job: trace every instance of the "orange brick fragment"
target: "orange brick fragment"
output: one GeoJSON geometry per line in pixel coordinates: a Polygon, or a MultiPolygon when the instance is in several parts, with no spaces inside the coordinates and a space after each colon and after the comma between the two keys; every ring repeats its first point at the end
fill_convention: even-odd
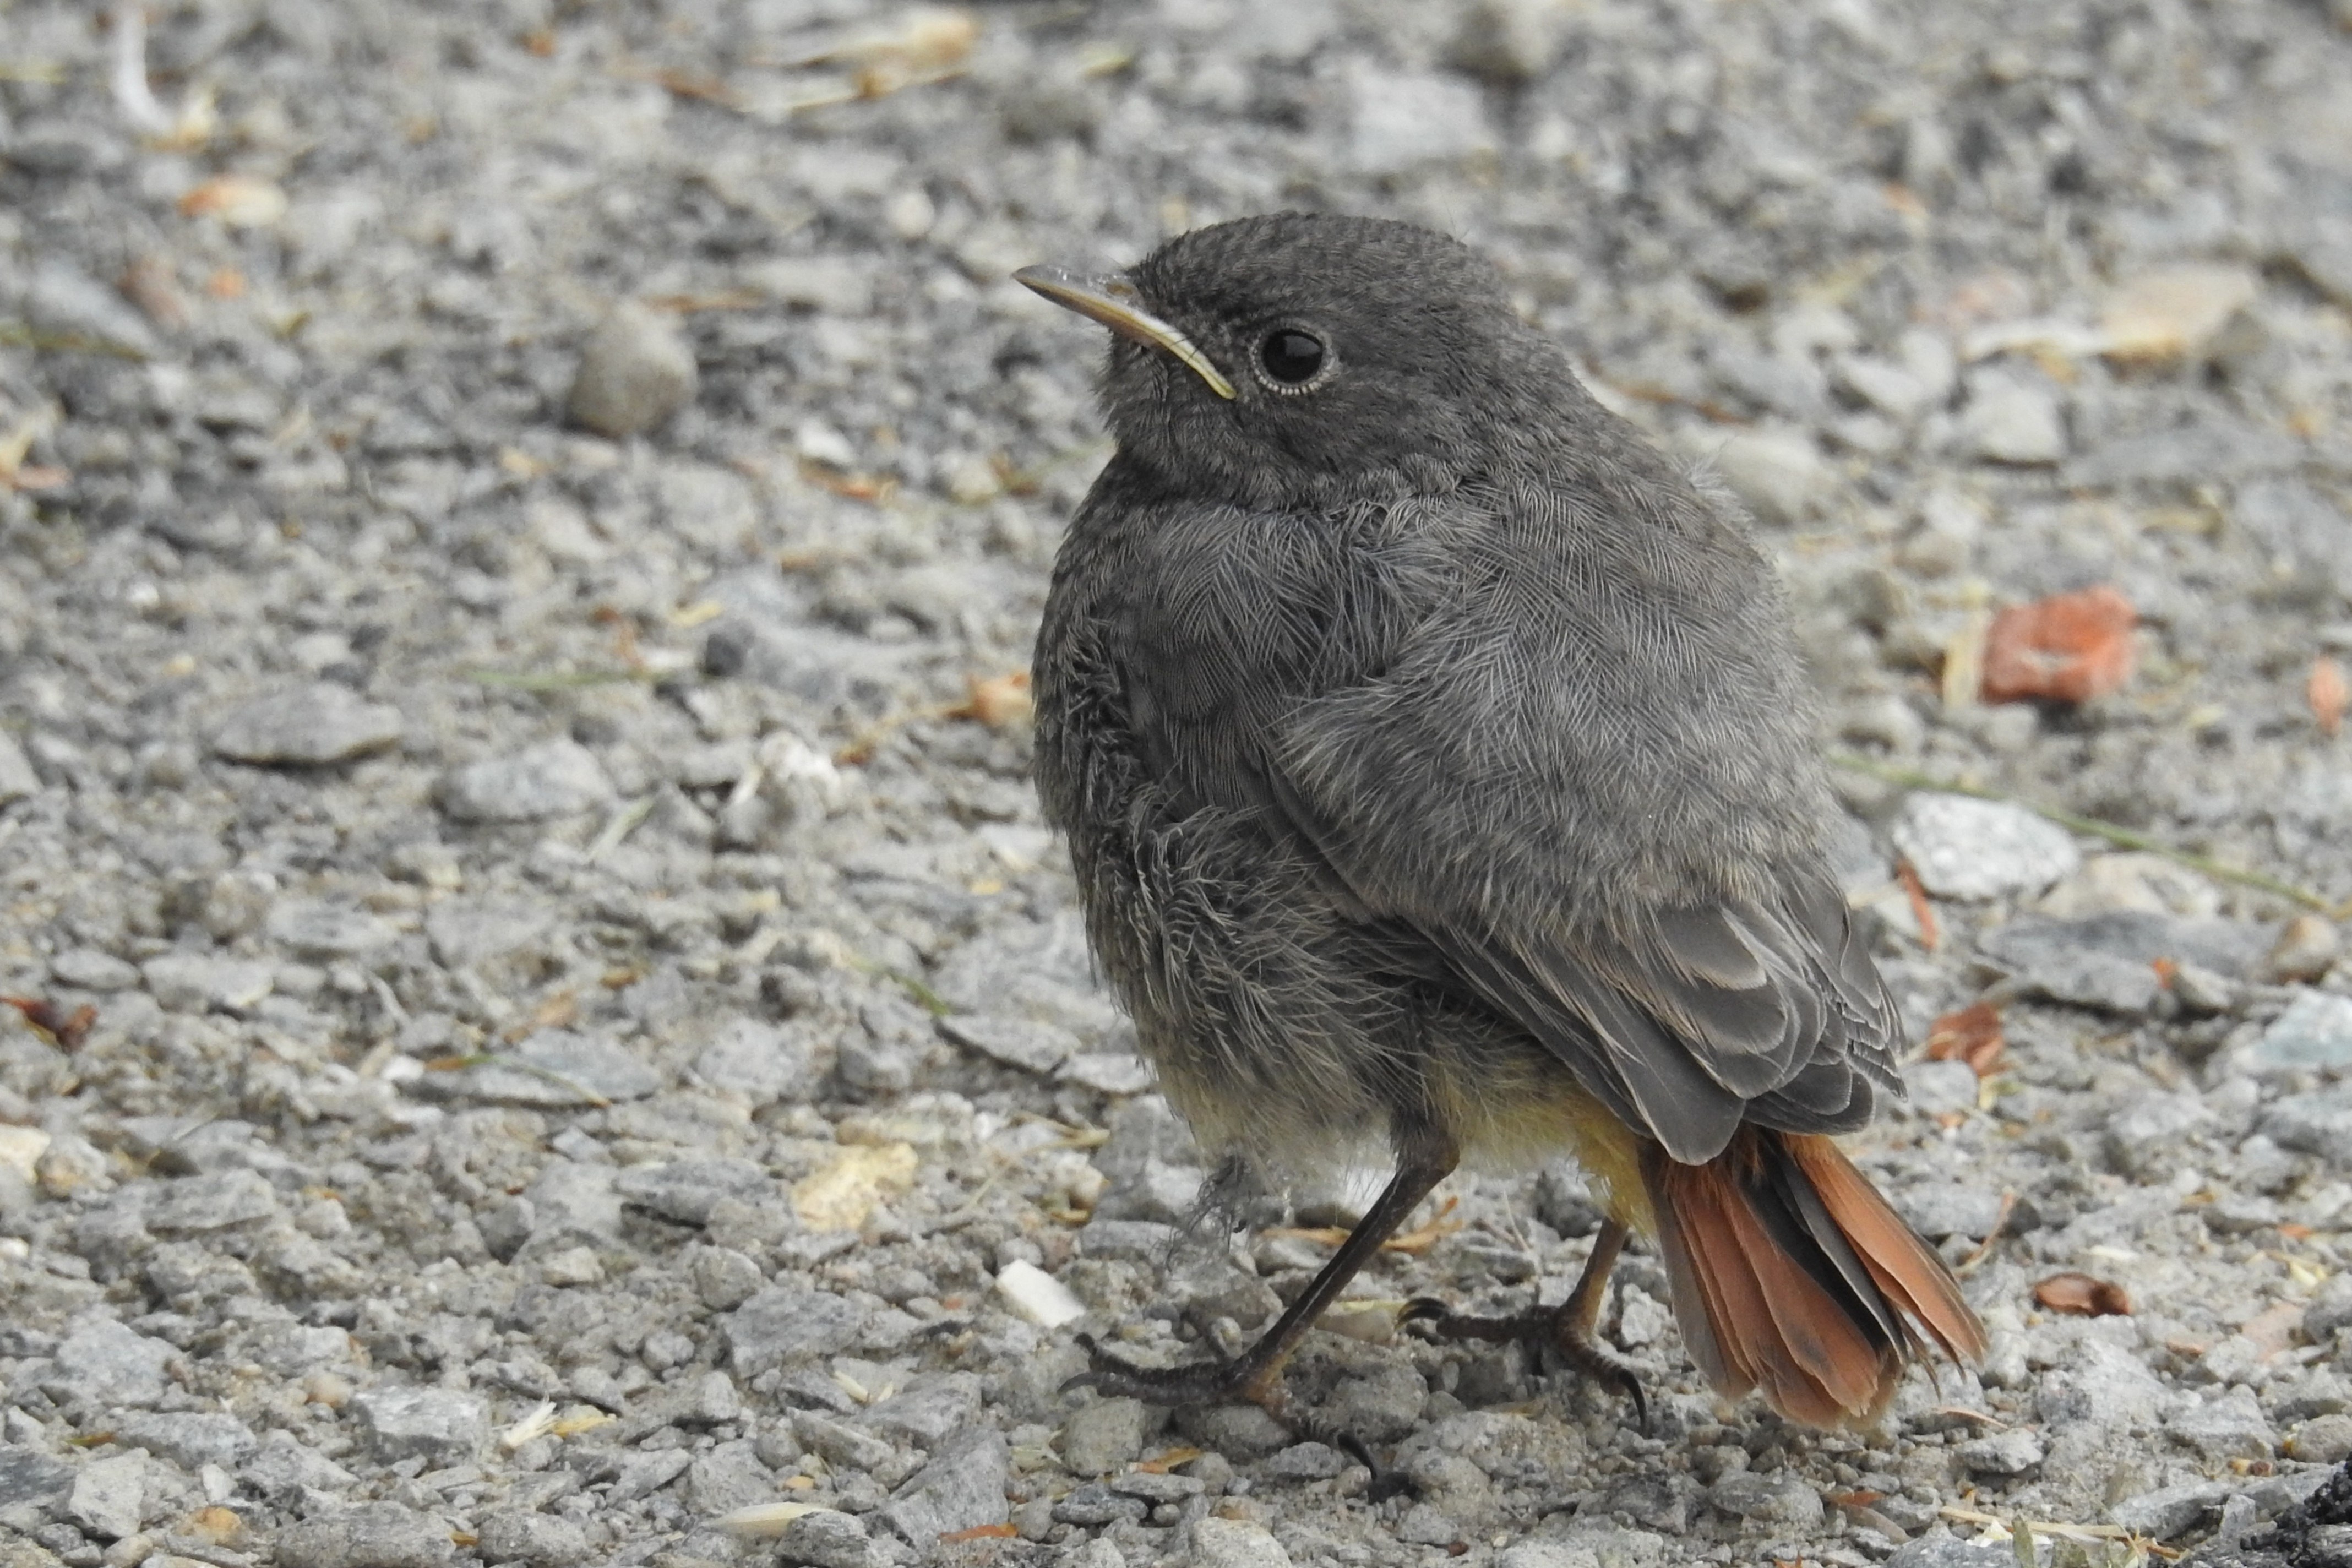
{"type": "Polygon", "coordinates": [[[2004,609],[1995,617],[1988,637],[1983,663],[1982,697],[1990,703],[2032,700],[2080,703],[2116,691],[2128,680],[2134,668],[2136,612],[2130,602],[2113,586],[2103,585],[2004,609]]]}

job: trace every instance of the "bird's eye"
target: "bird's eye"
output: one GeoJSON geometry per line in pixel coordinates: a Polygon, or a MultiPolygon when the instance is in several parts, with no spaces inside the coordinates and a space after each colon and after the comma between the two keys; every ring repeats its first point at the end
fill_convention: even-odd
{"type": "Polygon", "coordinates": [[[1268,334],[1259,347],[1259,360],[1268,378],[1283,386],[1297,386],[1312,379],[1324,365],[1327,352],[1321,340],[1311,333],[1296,329],[1279,329],[1268,334]]]}

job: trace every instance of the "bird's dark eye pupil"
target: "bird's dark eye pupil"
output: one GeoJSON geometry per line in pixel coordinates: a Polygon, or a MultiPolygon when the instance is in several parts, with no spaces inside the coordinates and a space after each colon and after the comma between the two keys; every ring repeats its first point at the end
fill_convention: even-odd
{"type": "Polygon", "coordinates": [[[1261,361],[1268,375],[1277,382],[1294,385],[1312,378],[1322,365],[1326,351],[1320,340],[1306,331],[1284,328],[1269,334],[1261,347],[1261,361]]]}

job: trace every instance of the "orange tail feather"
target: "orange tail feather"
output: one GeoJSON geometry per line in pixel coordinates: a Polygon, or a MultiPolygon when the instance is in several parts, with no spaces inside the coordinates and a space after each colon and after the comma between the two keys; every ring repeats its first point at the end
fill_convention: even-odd
{"type": "Polygon", "coordinates": [[[1981,1356],[1984,1334],[1948,1270],[1827,1138],[1751,1130],[1706,1165],[1681,1165],[1653,1145],[1642,1164],[1679,1319],[1695,1360],[1720,1392],[1735,1397],[1754,1388],[1791,1420],[1826,1426],[1874,1420],[1898,1386],[1907,1352],[1926,1349],[1911,1320],[1955,1360],[1981,1356]]]}

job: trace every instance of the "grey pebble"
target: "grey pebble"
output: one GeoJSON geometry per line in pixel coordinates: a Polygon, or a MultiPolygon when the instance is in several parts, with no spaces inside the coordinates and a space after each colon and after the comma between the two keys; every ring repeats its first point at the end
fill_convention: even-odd
{"type": "Polygon", "coordinates": [[[61,984],[100,993],[127,990],[140,984],[141,973],[137,967],[110,954],[90,947],[72,948],[52,957],[49,966],[52,976],[61,984]]]}
{"type": "Polygon", "coordinates": [[[1769,1474],[1742,1471],[1724,1476],[1706,1489],[1706,1503],[1720,1511],[1770,1526],[1805,1530],[1820,1525],[1825,1510],[1818,1491],[1801,1478],[1781,1471],[1769,1474]]]}
{"type": "Polygon", "coordinates": [[[1970,1439],[1956,1447],[1955,1458],[1972,1474],[2007,1478],[2030,1474],[2041,1466],[2045,1453],[2040,1435],[2027,1429],[2016,1428],[1970,1439]]]}
{"type": "Polygon", "coordinates": [[[1885,1568],[2013,1568],[2017,1561],[2015,1553],[2004,1547],[1959,1540],[1937,1527],[1937,1532],[1903,1543],[1884,1560],[1885,1568]]]}
{"type": "Polygon", "coordinates": [[[1966,452],[1983,460],[2010,465],[2050,465],[2065,458],[2070,447],[2063,415],[2057,399],[2046,384],[2006,371],[1987,371],[1970,377],[1969,400],[1960,416],[1959,438],[1966,452]]]}
{"type": "Polygon", "coordinates": [[[214,1009],[240,1013],[255,1006],[274,989],[277,971],[273,964],[188,952],[169,952],[146,961],[141,969],[146,989],[167,1012],[194,1013],[214,1009]]]}
{"type": "Polygon", "coordinates": [[[2000,1194],[1983,1188],[1954,1183],[1935,1183],[1906,1189],[1896,1197],[1897,1206],[1915,1229],[1929,1239],[1940,1241],[1956,1236],[1979,1241],[1990,1233],[2001,1217],[2002,1203],[2000,1194]]]}
{"type": "Polygon", "coordinates": [[[280,1568],[436,1568],[450,1560],[455,1549],[448,1529],[436,1519],[396,1502],[357,1502],[345,1509],[309,1518],[280,1530],[275,1543],[275,1559],[280,1568]]]}
{"type": "Polygon", "coordinates": [[[572,418],[588,428],[616,439],[642,434],[662,425],[694,397],[699,376],[695,358],[673,318],[634,301],[624,301],[614,308],[593,331],[583,349],[565,405],[572,418]]]}
{"type": "Polygon", "coordinates": [[[1926,889],[1938,897],[1976,900],[2042,890],[2078,868],[2081,857],[2067,831],[2018,805],[1948,794],[1918,791],[1908,798],[1890,831],[1895,847],[1909,860],[1926,889]]]}
{"type": "Polygon", "coordinates": [[[387,1464],[415,1456],[434,1468],[445,1468],[472,1460],[488,1437],[485,1403],[477,1395],[450,1389],[396,1386],[365,1390],[354,1395],[350,1405],[363,1442],[377,1459],[387,1464]]]}
{"type": "Polygon", "coordinates": [[[986,1016],[957,1015],[939,1019],[939,1031],[949,1039],[1005,1065],[1040,1075],[1050,1075],[1078,1051],[1080,1043],[1076,1036],[1053,1025],[1034,1020],[986,1016]]]}
{"type": "Polygon", "coordinates": [[[170,1480],[155,1474],[160,1467],[143,1452],[133,1452],[89,1461],[76,1475],[65,1504],[65,1514],[87,1531],[108,1541],[134,1537],[149,1518],[161,1512],[172,1502],[170,1480]]]}
{"type": "Polygon", "coordinates": [[[1974,1070],[1966,1062],[1951,1060],[1922,1060],[1906,1064],[1903,1070],[1911,1108],[1918,1115],[1930,1116],[1974,1111],[1979,1102],[1979,1081],[1974,1070]]]}
{"type": "Polygon", "coordinates": [[[586,1109],[614,1101],[642,1099],[662,1088],[662,1077],[626,1046],[605,1035],[565,1029],[545,1029],[531,1036],[520,1046],[481,1062],[414,1080],[414,1091],[427,1098],[558,1109],[586,1109]]]}
{"type": "Polygon", "coordinates": [[[1194,1568],[1291,1568],[1290,1554],[1265,1526],[1255,1522],[1208,1517],[1192,1521],[1185,1533],[1186,1561],[1194,1568]]]}
{"type": "Polygon", "coordinates": [[[775,1543],[778,1561],[802,1568],[879,1568],[884,1562],[863,1521],[848,1513],[827,1510],[803,1515],[788,1524],[775,1543]]]}
{"type": "Polygon", "coordinates": [[[543,1513],[505,1510],[487,1514],[475,1525],[478,1550],[485,1563],[526,1563],[533,1568],[570,1568],[587,1560],[591,1550],[583,1527],[574,1521],[543,1513]]]}
{"type": "Polygon", "coordinates": [[[272,905],[263,924],[266,936],[303,958],[322,961],[360,956],[388,945],[398,934],[383,918],[340,901],[314,899],[280,899],[272,905]]]}
{"type": "Polygon", "coordinates": [[[688,1270],[698,1298],[714,1311],[730,1311],[751,1299],[766,1282],[759,1264],[741,1251],[721,1247],[705,1247],[693,1254],[688,1270]]]}
{"type": "Polygon", "coordinates": [[[176,1413],[144,1413],[129,1416],[114,1425],[118,1441],[128,1447],[141,1447],[192,1473],[208,1464],[233,1470],[258,1453],[259,1442],[248,1426],[236,1416],[218,1414],[176,1413]]]}
{"type": "Polygon", "coordinates": [[[719,1202],[730,1199],[753,1205],[775,1202],[774,1183],[757,1164],[739,1158],[715,1158],[646,1163],[631,1167],[614,1180],[614,1191],[627,1203],[684,1224],[707,1225],[719,1202]]]}
{"type": "Polygon", "coordinates": [[[2238,1489],[2225,1482],[2188,1482],[2155,1489],[2117,1501],[2108,1511],[2109,1521],[2137,1534],[2162,1542],[2181,1535],[2221,1510],[2225,1500],[2238,1489]]]}
{"type": "Polygon", "coordinates": [[[182,1352],[168,1342],[142,1334],[110,1318],[89,1318],[58,1342],[51,1354],[53,1365],[42,1386],[66,1398],[100,1407],[148,1407],[161,1399],[167,1387],[166,1369],[182,1352]]]}
{"type": "Polygon", "coordinates": [[[331,682],[319,682],[249,701],[232,711],[213,732],[213,750],[226,760],[254,764],[310,767],[339,763],[396,746],[403,737],[405,723],[396,707],[369,702],[348,687],[331,682]]]}
{"type": "Polygon", "coordinates": [[[428,906],[424,917],[425,930],[436,961],[452,969],[486,963],[538,943],[554,924],[555,911],[546,904],[519,900],[451,898],[428,906]]]}
{"type": "Polygon", "coordinates": [[[911,1545],[928,1549],[943,1534],[1003,1523],[1009,1516],[1004,1487],[1010,1476],[1011,1452],[1003,1434],[991,1427],[972,1426],[942,1442],[927,1463],[899,1489],[889,1504],[877,1513],[882,1522],[911,1545]]]}
{"type": "Polygon", "coordinates": [[[451,816],[464,822],[529,822],[572,815],[608,804],[614,791],[594,754],[572,741],[560,740],[459,767],[445,777],[439,793],[442,808],[451,816]]]}
{"type": "Polygon", "coordinates": [[[2303,987],[2297,991],[2285,1010],[2266,1027],[2245,1059],[2250,1070],[2272,1071],[2302,1068],[2337,1069],[2352,1067],[2352,996],[2303,987]]]}
{"type": "Polygon", "coordinates": [[[1100,1476],[1122,1469],[1140,1457],[1148,1428],[1148,1412],[1139,1401],[1129,1398],[1105,1398],[1073,1410],[1063,1426],[1059,1447],[1065,1468],[1079,1476],[1100,1476]]]}
{"type": "Polygon", "coordinates": [[[614,1503],[624,1503],[652,1495],[668,1486],[688,1468],[695,1456],[683,1447],[631,1453],[622,1459],[607,1497],[614,1503]]]}
{"type": "Polygon", "coordinates": [[[866,1328],[867,1310],[836,1295],[795,1284],[777,1284],[761,1290],[725,1317],[723,1328],[730,1349],[730,1363],[738,1378],[749,1379],[769,1370],[847,1349],[866,1328]]]}
{"type": "Polygon", "coordinates": [[[1443,1511],[1427,1502],[1419,1502],[1411,1506],[1395,1526],[1396,1539],[1408,1544],[1444,1547],[1453,1545],[1462,1539],[1462,1528],[1443,1511]]]}
{"type": "Polygon", "coordinates": [[[0,806],[37,795],[42,787],[40,777],[14,735],[0,729],[0,806]]]}

